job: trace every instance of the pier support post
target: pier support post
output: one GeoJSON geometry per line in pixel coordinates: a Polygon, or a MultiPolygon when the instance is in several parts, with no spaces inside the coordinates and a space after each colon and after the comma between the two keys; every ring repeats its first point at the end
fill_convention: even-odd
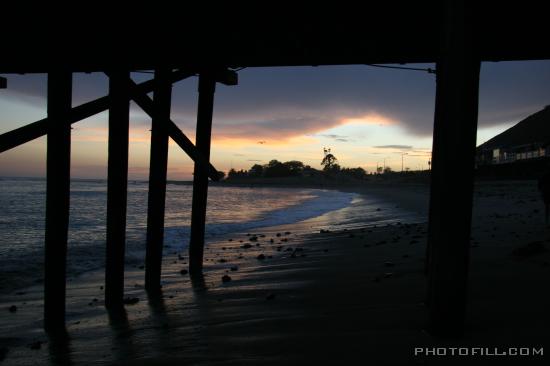
{"type": "MultiPolygon", "coordinates": [[[[205,226],[208,186],[208,175],[195,163],[194,171],[193,188],[192,206],[191,227],[189,249],[189,266],[190,274],[201,274],[203,266],[203,259],[205,226]]],[[[196,146],[199,151],[208,161],[210,156],[211,134],[213,110],[214,97],[216,82],[215,75],[209,72],[199,74],[199,94],[197,120],[196,135],[196,146]]]]}
{"type": "Polygon", "coordinates": [[[124,270],[127,193],[129,129],[129,71],[119,71],[110,72],[109,83],[109,96],[110,100],[109,119],[108,164],[107,213],[106,266],[105,281],[105,303],[107,307],[121,306],[123,302],[124,282],[124,270]]]}
{"type": "Polygon", "coordinates": [[[69,121],[72,99],[72,73],[65,71],[56,71],[48,73],[47,100],[48,125],[47,142],[47,173],[45,242],[44,306],[44,326],[47,331],[64,330],[65,314],[66,274],[66,266],[67,244],[69,217],[70,183],[71,126],[69,121]]]}
{"type": "Polygon", "coordinates": [[[480,61],[475,44],[475,33],[472,27],[473,22],[463,2],[448,1],[443,43],[441,52],[437,65],[437,81],[432,164],[427,266],[428,276],[428,297],[430,328],[432,333],[442,336],[460,336],[463,332],[466,307],[468,271],[472,208],[477,122],[480,61]]]}
{"type": "Polygon", "coordinates": [[[167,69],[160,69],[155,71],[155,84],[154,89],[150,160],[147,226],[146,249],[145,286],[149,292],[160,290],[162,255],[164,232],[165,203],[166,189],[169,137],[166,127],[166,121],[170,119],[171,99],[171,92],[172,84],[170,79],[171,71],[167,69]]]}

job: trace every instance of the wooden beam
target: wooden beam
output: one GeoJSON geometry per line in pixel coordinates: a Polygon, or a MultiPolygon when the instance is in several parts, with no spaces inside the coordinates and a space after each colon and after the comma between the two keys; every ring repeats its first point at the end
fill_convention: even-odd
{"type": "MultiPolygon", "coordinates": [[[[0,136],[0,153],[8,150],[47,134],[48,130],[48,117],[35,122],[5,133],[0,136]]],[[[95,100],[85,103],[71,109],[69,119],[70,123],[75,123],[94,115],[103,112],[109,108],[109,97],[105,96],[95,100]]],[[[174,83],[196,74],[193,72],[179,70],[171,73],[170,80],[174,83]]],[[[153,80],[149,80],[136,85],[137,90],[141,93],[146,94],[153,91],[154,85],[153,80]]]]}
{"type": "Polygon", "coordinates": [[[166,69],[155,70],[155,85],[153,103],[153,110],[151,136],[150,165],[148,201],[145,272],[145,288],[151,292],[159,292],[161,285],[162,247],[163,249],[165,204],[169,139],[165,121],[170,119],[171,95],[170,71],[166,69]]]}
{"type": "Polygon", "coordinates": [[[128,80],[130,75],[128,71],[116,71],[109,74],[109,95],[110,99],[109,122],[108,163],[107,217],[106,264],[105,287],[105,303],[107,307],[117,307],[122,305],[124,289],[124,270],[125,244],[127,193],[128,159],[129,131],[129,87],[128,80]]]}
{"type": "Polygon", "coordinates": [[[220,69],[216,71],[215,75],[216,81],[229,86],[234,86],[238,84],[238,74],[236,71],[225,69],[220,69]]]}
{"type": "MultiPolygon", "coordinates": [[[[213,180],[218,181],[220,177],[218,172],[214,166],[209,161],[189,139],[177,126],[172,120],[168,119],[165,121],[166,125],[166,129],[169,135],[188,155],[195,163],[199,170],[203,170],[205,174],[213,180]]],[[[141,92],[134,87],[132,91],[132,98],[144,112],[153,118],[154,112],[154,102],[146,94],[141,92]]],[[[135,86],[135,83],[131,80],[129,80],[130,84],[135,86]]]]}
{"type": "Polygon", "coordinates": [[[431,180],[430,215],[428,243],[428,301],[430,320],[430,328],[432,333],[443,336],[459,336],[463,332],[466,307],[473,188],[477,122],[480,61],[474,42],[474,31],[471,27],[472,22],[463,2],[448,1],[447,6],[446,26],[440,59],[437,63],[437,81],[431,180]]]}
{"type": "MultiPolygon", "coordinates": [[[[191,225],[189,249],[189,269],[191,274],[196,275],[202,273],[203,262],[204,241],[208,186],[208,176],[202,168],[196,163],[194,168],[193,191],[192,206],[191,225]]],[[[210,156],[211,134],[214,98],[216,82],[215,76],[210,73],[201,73],[199,76],[199,95],[196,134],[196,144],[197,148],[204,158],[208,160],[210,156]]]]}
{"type": "Polygon", "coordinates": [[[70,182],[71,128],[69,120],[72,98],[72,72],[56,71],[48,74],[48,83],[47,110],[49,123],[47,138],[47,177],[46,200],[45,249],[44,308],[44,326],[47,331],[60,331],[64,330],[65,312],[67,242],[69,218],[70,182]]]}

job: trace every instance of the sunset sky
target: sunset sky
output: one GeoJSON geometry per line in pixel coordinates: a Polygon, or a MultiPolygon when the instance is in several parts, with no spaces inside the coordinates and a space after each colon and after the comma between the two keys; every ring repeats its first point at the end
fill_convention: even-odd
{"type": "MultiPolygon", "coordinates": [[[[239,86],[217,85],[213,126],[212,161],[217,170],[247,169],[255,163],[264,164],[273,158],[281,161],[299,160],[319,169],[324,147],[330,147],[343,167],[362,167],[369,171],[385,164],[395,170],[401,170],[401,158],[403,153],[404,166],[412,170],[426,169],[431,149],[435,87],[435,75],[424,72],[384,69],[358,65],[352,66],[265,68],[249,68],[239,71],[239,86]]],[[[481,72],[478,144],[483,142],[550,103],[550,61],[483,63],[481,72]]],[[[46,75],[2,75],[8,77],[8,89],[0,90],[0,134],[46,117],[46,75]]],[[[107,146],[107,111],[73,125],[72,176],[76,178],[106,178],[107,146]]],[[[44,176],[46,137],[0,154],[0,176],[44,176]]],[[[129,179],[148,179],[150,119],[132,104],[129,179]]],[[[197,92],[197,77],[176,83],[173,89],[172,119],[193,141],[196,116],[197,92]]],[[[88,74],[75,74],[73,100],[74,106],[107,94],[107,77],[98,73],[88,74]]],[[[169,159],[169,179],[191,179],[193,163],[175,144],[171,144],[169,159]]],[[[132,74],[136,81],[146,80],[151,74],[132,74]]],[[[415,64],[410,67],[435,67],[415,64]]]]}

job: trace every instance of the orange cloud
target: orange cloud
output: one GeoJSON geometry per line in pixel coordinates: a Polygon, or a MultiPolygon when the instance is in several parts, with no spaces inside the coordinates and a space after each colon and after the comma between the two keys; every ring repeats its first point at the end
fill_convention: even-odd
{"type": "Polygon", "coordinates": [[[385,116],[375,113],[371,113],[354,116],[349,116],[341,117],[341,114],[335,111],[332,116],[305,115],[294,117],[282,117],[261,121],[252,121],[232,123],[218,123],[214,122],[213,131],[213,140],[217,143],[236,145],[240,146],[247,145],[257,144],[261,142],[266,145],[283,145],[291,142],[295,143],[297,138],[304,140],[314,141],[312,135],[343,125],[349,124],[385,126],[397,124],[397,121],[385,116]]]}
{"type": "Polygon", "coordinates": [[[372,125],[385,126],[390,125],[394,125],[398,122],[394,120],[376,113],[371,113],[358,117],[350,117],[352,118],[345,117],[340,120],[341,124],[355,124],[372,125]]]}
{"type": "MultiPolygon", "coordinates": [[[[306,144],[315,142],[315,135],[324,131],[347,124],[388,126],[397,124],[397,121],[386,116],[373,112],[365,114],[351,114],[336,110],[329,115],[318,115],[314,112],[306,113],[295,111],[286,111],[266,119],[250,120],[241,122],[229,121],[221,117],[213,121],[213,143],[224,147],[263,146],[267,147],[301,143],[306,144]]],[[[78,126],[73,132],[73,141],[100,142],[106,142],[108,138],[108,127],[82,127],[78,126]]],[[[150,132],[147,127],[130,128],[130,143],[148,143],[150,139],[150,132]]],[[[183,132],[194,142],[194,130],[186,128],[183,132]]]]}

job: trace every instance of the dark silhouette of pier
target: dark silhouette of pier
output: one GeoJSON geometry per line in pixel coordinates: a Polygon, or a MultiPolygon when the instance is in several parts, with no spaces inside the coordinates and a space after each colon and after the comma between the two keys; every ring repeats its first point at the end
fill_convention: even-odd
{"type": "MultiPolygon", "coordinates": [[[[209,163],[215,84],[237,85],[239,68],[274,66],[372,64],[436,63],[436,84],[429,233],[426,270],[429,290],[427,294],[431,332],[444,336],[457,336],[463,332],[466,303],[480,66],[482,61],[550,59],[550,49],[547,45],[546,12],[518,4],[499,4],[499,9],[450,1],[438,2],[369,5],[370,15],[333,12],[313,17],[284,13],[276,20],[240,16],[237,10],[219,16],[209,13],[198,14],[190,23],[167,21],[163,27],[137,31],[131,38],[119,23],[107,24],[101,30],[84,22],[74,31],[82,40],[70,47],[50,41],[62,33],[40,34],[38,24],[26,30],[15,39],[5,36],[0,64],[0,73],[48,73],[48,117],[0,135],[0,153],[47,134],[47,193],[45,247],[45,326],[48,331],[64,330],[67,239],[69,212],[71,125],[105,110],[109,110],[108,183],[105,303],[110,309],[123,307],[128,148],[129,102],[133,101],[152,118],[146,257],[146,288],[153,297],[160,292],[168,145],[168,139],[173,139],[195,163],[194,174],[189,269],[194,276],[200,276],[202,269],[208,182],[219,178],[217,170],[209,163]],[[191,142],[170,118],[171,90],[173,84],[192,76],[199,76],[199,97],[195,145],[191,142]],[[72,108],[72,73],[103,71],[109,78],[109,95],[72,108]],[[131,78],[130,71],[154,70],[154,79],[137,85],[131,78]],[[341,15],[349,19],[345,28],[331,27],[332,19],[341,15]],[[521,17],[530,19],[529,26],[511,27],[521,17]]],[[[0,87],[9,87],[9,78],[0,78],[0,87]]]]}

